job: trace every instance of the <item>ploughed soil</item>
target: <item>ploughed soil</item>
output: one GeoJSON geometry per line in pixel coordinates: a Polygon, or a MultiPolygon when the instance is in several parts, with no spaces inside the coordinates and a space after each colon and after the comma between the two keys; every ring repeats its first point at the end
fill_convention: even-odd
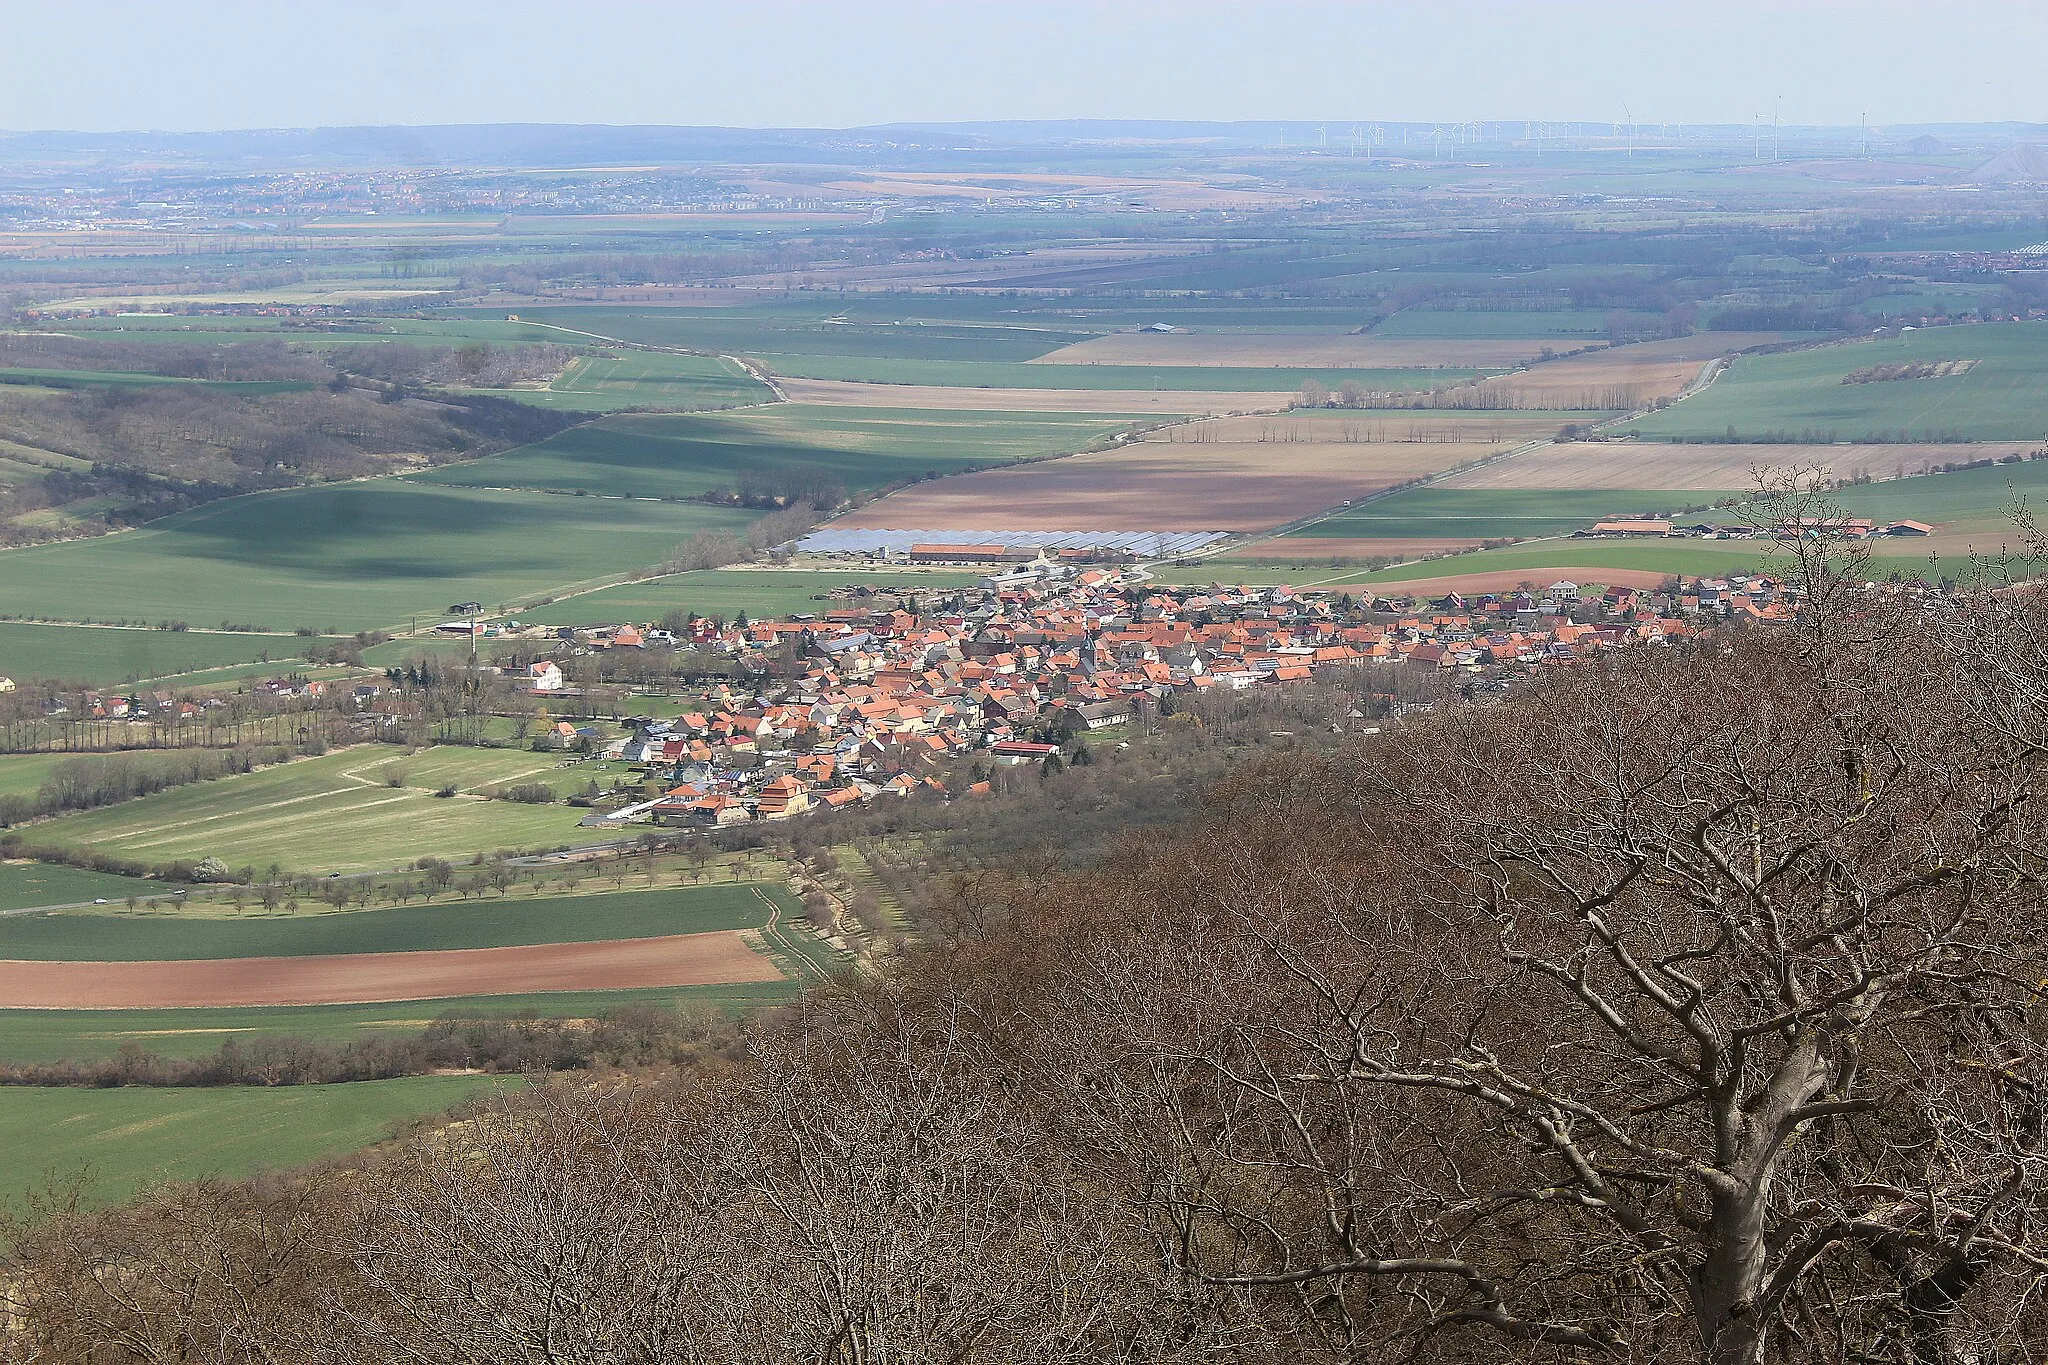
{"type": "Polygon", "coordinates": [[[744,983],[783,980],[784,974],[739,930],[616,941],[396,953],[159,962],[0,961],[0,1008],[131,1009],[367,1003],[479,995],[744,983]]]}

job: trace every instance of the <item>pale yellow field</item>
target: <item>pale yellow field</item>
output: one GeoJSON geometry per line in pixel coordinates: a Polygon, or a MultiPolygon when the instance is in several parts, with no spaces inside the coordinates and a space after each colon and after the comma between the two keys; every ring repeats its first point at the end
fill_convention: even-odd
{"type": "Polygon", "coordinates": [[[1281,411],[1296,396],[1291,392],[1190,392],[1182,391],[962,388],[801,379],[778,377],[775,382],[791,402],[851,406],[976,411],[1187,414],[1196,415],[1281,411]]]}
{"type": "Polygon", "coordinates": [[[1704,333],[1691,337],[1636,344],[1539,363],[1521,371],[1448,390],[1452,396],[1469,392],[1471,407],[1549,410],[1632,410],[1649,405],[1654,399],[1677,395],[1703,373],[1707,363],[1720,356],[1780,339],[1776,333],[1704,333]]]}
{"type": "Polygon", "coordinates": [[[1363,335],[1322,335],[1188,332],[1184,333],[1120,333],[1071,344],[1027,363],[1038,364],[1094,364],[1180,366],[1335,368],[1469,368],[1510,366],[1536,360],[1546,343],[1526,340],[1386,339],[1363,335]]]}
{"type": "Polygon", "coordinates": [[[1448,489],[1547,489],[1744,490],[1756,486],[1759,476],[1805,472],[1826,479],[1847,479],[1863,473],[1880,480],[1918,472],[1930,465],[2029,452],[2035,443],[2001,443],[1974,445],[1702,445],[1580,442],[1543,447],[1487,466],[1446,476],[1436,485],[1448,489]]]}

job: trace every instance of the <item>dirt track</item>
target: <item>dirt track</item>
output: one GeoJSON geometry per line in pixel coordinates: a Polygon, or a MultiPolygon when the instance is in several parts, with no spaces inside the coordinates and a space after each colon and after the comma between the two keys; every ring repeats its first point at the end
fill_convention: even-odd
{"type": "Polygon", "coordinates": [[[365,1003],[478,995],[782,981],[783,973],[738,930],[640,939],[463,950],[192,961],[114,962],[0,961],[0,1008],[111,1009],[365,1003]]]}

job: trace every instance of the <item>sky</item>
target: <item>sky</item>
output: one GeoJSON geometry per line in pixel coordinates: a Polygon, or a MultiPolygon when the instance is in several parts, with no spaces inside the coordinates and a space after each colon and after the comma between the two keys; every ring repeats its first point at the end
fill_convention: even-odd
{"type": "Polygon", "coordinates": [[[1081,118],[1446,121],[1515,119],[1741,124],[1778,115],[1788,124],[2048,121],[2048,84],[2038,73],[2048,42],[2048,0],[1351,0],[1178,0],[183,0],[0,1],[0,130],[189,130],[389,124],[533,122],[835,128],[906,122],[1081,118]]]}

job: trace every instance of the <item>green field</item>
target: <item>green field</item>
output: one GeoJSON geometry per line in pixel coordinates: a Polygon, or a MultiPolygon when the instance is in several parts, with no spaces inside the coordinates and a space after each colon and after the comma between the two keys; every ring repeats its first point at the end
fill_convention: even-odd
{"type": "Polygon", "coordinates": [[[293,636],[70,626],[0,621],[0,674],[17,679],[45,679],[99,685],[132,682],[269,659],[281,661],[301,655],[309,645],[320,642],[293,636]]]}
{"type": "Polygon", "coordinates": [[[0,384],[16,384],[48,389],[115,388],[175,386],[199,386],[213,391],[243,394],[266,394],[309,391],[316,387],[311,381],[227,381],[168,376],[136,372],[42,369],[0,367],[0,384]]]}
{"type": "Polygon", "coordinates": [[[1639,435],[1658,439],[1724,438],[1731,427],[1743,439],[1776,434],[1837,440],[1951,438],[1986,441],[2034,440],[2048,437],[2048,321],[1918,329],[1894,337],[1778,354],[1739,357],[1709,388],[1625,428],[1639,435]],[[1840,381],[1852,371],[1889,364],[1974,358],[1978,363],[1964,373],[1947,377],[1847,384],[1840,381]]]}
{"type": "MultiPolygon", "coordinates": [[[[1715,577],[1744,572],[1787,571],[1788,560],[1766,541],[1636,541],[1548,540],[1496,550],[1456,555],[1432,561],[1404,564],[1375,572],[1335,577],[1326,581],[1394,584],[1402,581],[1456,575],[1526,569],[1538,574],[1564,568],[1587,570],[1630,569],[1681,575],[1715,577]]],[[[1941,571],[1931,564],[1928,550],[1905,540],[1872,556],[1872,571],[1925,577],[1938,571],[1967,575],[1968,564],[1956,563],[1941,571]]]]}
{"type": "Polygon", "coordinates": [[[635,497],[689,498],[719,487],[736,487],[747,474],[770,479],[779,471],[819,471],[858,493],[921,477],[1079,451],[1139,419],[1050,413],[993,413],[830,407],[788,404],[728,415],[614,417],[559,433],[539,443],[417,476],[416,482],[475,488],[529,488],[635,497]]]}
{"type": "Polygon", "coordinates": [[[694,1008],[736,1013],[788,999],[802,987],[794,980],[726,985],[472,997],[350,1005],[151,1010],[0,1010],[0,1061],[17,1064],[106,1058],[128,1045],[171,1058],[194,1058],[214,1053],[230,1036],[244,1042],[261,1037],[289,1036],[342,1044],[362,1037],[416,1034],[440,1016],[587,1018],[608,1010],[631,1008],[694,1008]]]}
{"type": "Polygon", "coordinates": [[[233,867],[278,865],[296,872],[353,872],[397,867],[420,857],[464,855],[513,847],[552,847],[576,841],[580,809],[485,800],[469,795],[438,799],[431,791],[447,781],[470,791],[491,784],[569,776],[547,755],[519,751],[442,747],[410,755],[386,746],[363,746],[217,780],[196,783],[108,808],[68,815],[31,827],[32,843],[48,846],[87,846],[154,863],[217,856],[233,867]],[[394,774],[404,786],[387,785],[394,774]]]}
{"type": "Polygon", "coordinates": [[[1372,390],[1420,389],[1480,375],[1480,370],[1455,368],[1333,369],[1326,368],[993,363],[961,360],[904,360],[849,357],[769,354],[756,357],[777,375],[801,378],[972,388],[1010,388],[1126,391],[1257,392],[1295,391],[1311,378],[1335,389],[1352,380],[1372,390]]]}
{"type": "Polygon", "coordinates": [[[564,599],[520,613],[522,620],[551,625],[582,625],[624,621],[657,622],[668,612],[677,610],[730,620],[745,612],[752,620],[858,608],[857,600],[819,601],[813,599],[845,584],[865,584],[873,588],[903,589],[926,595],[977,584],[983,575],[958,571],[899,571],[883,574],[749,570],[699,571],[645,580],[564,599]]]}
{"type": "MultiPolygon", "coordinates": [[[[0,918],[0,959],[44,961],[162,961],[446,950],[602,941],[757,928],[766,922],[768,909],[750,882],[537,897],[518,893],[465,901],[445,892],[440,902],[386,909],[335,911],[323,905],[303,906],[296,915],[266,914],[257,906],[250,915],[225,918],[77,911],[0,918]]],[[[783,891],[763,885],[760,892],[775,897],[789,917],[802,911],[783,891]]]]}
{"type": "MultiPolygon", "coordinates": [[[[93,872],[56,864],[10,861],[0,863],[0,912],[39,906],[75,904],[99,899],[120,900],[130,894],[161,895],[172,889],[164,883],[93,872]]],[[[10,756],[9,765],[17,761],[10,756]]]]}
{"type": "Polygon", "coordinates": [[[494,607],[657,562],[698,529],[738,527],[754,514],[702,505],[618,501],[430,486],[406,480],[380,480],[241,497],[208,504],[135,530],[88,540],[0,550],[0,613],[80,620],[182,618],[202,622],[224,619],[272,628],[346,631],[403,624],[413,613],[434,620],[450,602],[472,597],[494,607]]]}
{"type": "Polygon", "coordinates": [[[154,1089],[11,1088],[0,1099],[0,1204],[51,1182],[82,1178],[82,1193],[89,1205],[113,1202],[160,1182],[211,1176],[234,1178],[352,1151],[385,1138],[402,1121],[444,1111],[480,1093],[519,1084],[515,1078],[464,1076],[406,1078],[326,1086],[154,1089]]]}
{"type": "Polygon", "coordinates": [[[723,357],[630,352],[614,358],[592,357],[578,359],[549,387],[564,395],[595,395],[640,406],[692,410],[729,407],[773,401],[773,393],[736,362],[723,357]]]}
{"type": "MultiPolygon", "coordinates": [[[[1559,536],[1606,518],[1673,513],[1683,506],[1704,504],[1726,495],[1700,492],[1616,490],[1474,490],[1422,487],[1402,491],[1342,512],[1290,534],[1297,537],[1377,539],[1426,537],[1487,539],[1559,536]]],[[[1288,537],[1281,537],[1265,547],[1284,553],[1288,537]]],[[[1360,544],[1359,554],[1371,553],[1370,545],[1360,544]]]]}
{"type": "Polygon", "coordinates": [[[1557,340],[1563,348],[1609,339],[1609,315],[1599,310],[1507,311],[1412,308],[1402,310],[1370,329],[1375,338],[1557,340]]]}
{"type": "Polygon", "coordinates": [[[936,311],[920,299],[896,299],[865,307],[820,303],[814,296],[779,305],[707,309],[521,308],[519,317],[628,341],[740,354],[835,356],[899,359],[948,359],[993,362],[1024,362],[1095,334],[1095,329],[1008,325],[992,321],[975,324],[917,316],[936,311]],[[877,310],[895,314],[875,317],[877,310]]]}

